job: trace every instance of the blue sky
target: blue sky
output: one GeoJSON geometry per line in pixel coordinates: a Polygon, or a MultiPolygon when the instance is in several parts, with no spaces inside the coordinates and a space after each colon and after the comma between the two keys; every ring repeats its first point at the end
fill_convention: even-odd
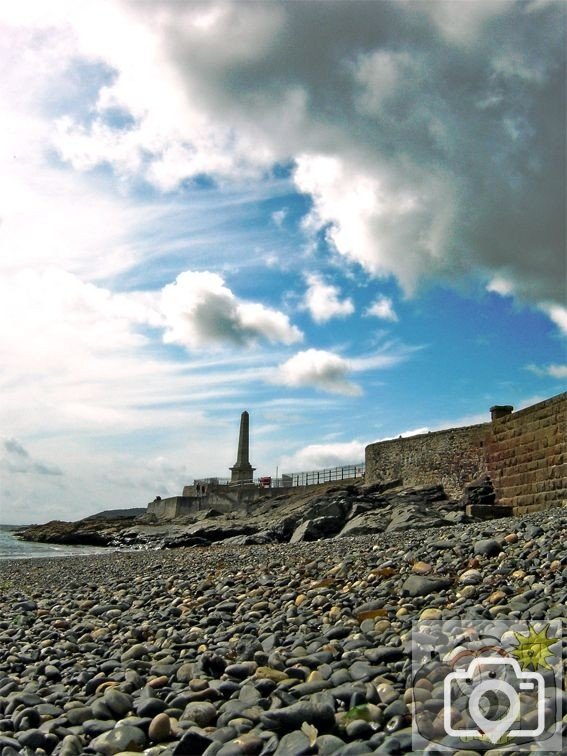
{"type": "Polygon", "coordinates": [[[565,260],[565,4],[541,0],[490,2],[201,2],[51,1],[8,4],[0,10],[0,360],[0,521],[17,522],[74,519],[111,507],[143,506],[156,495],[175,495],[196,476],[225,475],[235,460],[239,415],[245,408],[251,413],[252,461],[260,475],[361,462],[366,443],[397,435],[485,421],[491,404],[527,405],[565,390],[567,321],[565,260]]]}

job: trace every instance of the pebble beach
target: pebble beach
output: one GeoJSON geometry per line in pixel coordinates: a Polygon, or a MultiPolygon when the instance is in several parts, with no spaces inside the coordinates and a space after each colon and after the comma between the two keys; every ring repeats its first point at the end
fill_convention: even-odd
{"type": "MultiPolygon", "coordinates": [[[[296,756],[300,754],[443,753],[438,749],[412,750],[412,715],[427,713],[427,697],[412,687],[408,641],[413,622],[420,620],[551,620],[565,617],[567,601],[567,508],[514,518],[304,543],[192,548],[2,562],[0,566],[0,754],[58,755],[147,753],[151,756],[269,754],[296,756]]],[[[451,751],[459,755],[541,752],[534,743],[521,752],[497,747],[451,751]]],[[[563,735],[567,727],[565,690],[561,691],[563,735]]]]}

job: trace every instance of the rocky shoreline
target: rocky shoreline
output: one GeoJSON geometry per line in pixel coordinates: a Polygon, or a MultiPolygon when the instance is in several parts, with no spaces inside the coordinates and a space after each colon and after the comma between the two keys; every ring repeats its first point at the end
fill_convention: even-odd
{"type": "MultiPolygon", "coordinates": [[[[2,563],[0,577],[0,754],[73,756],[84,754],[214,755],[257,754],[284,756],[315,754],[411,753],[411,714],[430,715],[428,699],[435,691],[412,690],[407,642],[412,625],[420,618],[475,621],[481,619],[538,620],[564,616],[567,599],[567,509],[557,509],[518,518],[431,527],[419,522],[385,532],[307,542],[256,545],[220,544],[199,548],[105,554],[98,556],[2,563]]],[[[457,756],[503,753],[502,749],[476,750],[473,742],[457,756]]],[[[434,747],[412,753],[440,753],[434,747]]]]}
{"type": "Polygon", "coordinates": [[[54,521],[21,529],[15,535],[24,540],[64,544],[106,546],[117,548],[157,549],[207,545],[220,542],[236,545],[312,541],[336,536],[343,537],[384,532],[403,531],[408,528],[441,526],[465,521],[466,496],[459,501],[449,499],[441,485],[405,488],[397,481],[366,487],[358,480],[340,485],[332,484],[318,486],[309,491],[296,494],[292,490],[283,492],[280,496],[259,500],[246,509],[225,513],[209,508],[191,517],[183,517],[168,521],[159,521],[150,515],[126,517],[128,510],[121,510],[121,517],[113,518],[107,511],[104,516],[91,517],[75,522],[54,521]]]}

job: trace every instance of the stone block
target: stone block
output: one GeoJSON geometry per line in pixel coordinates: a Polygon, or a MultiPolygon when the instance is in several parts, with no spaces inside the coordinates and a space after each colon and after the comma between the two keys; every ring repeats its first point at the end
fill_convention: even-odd
{"type": "Polygon", "coordinates": [[[464,512],[469,516],[475,517],[481,519],[494,519],[509,516],[512,514],[512,507],[508,505],[495,504],[489,505],[475,504],[477,505],[467,505],[464,512]]]}

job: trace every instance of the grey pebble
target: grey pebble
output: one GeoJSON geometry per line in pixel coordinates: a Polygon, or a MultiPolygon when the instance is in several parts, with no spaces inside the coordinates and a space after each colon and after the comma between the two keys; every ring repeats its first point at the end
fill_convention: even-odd
{"type": "Polygon", "coordinates": [[[280,740],[277,748],[275,752],[275,756],[302,756],[313,753],[313,750],[307,737],[302,731],[294,731],[293,732],[285,734],[280,740]]]}
{"type": "MultiPolygon", "coordinates": [[[[407,635],[424,609],[441,609],[443,621],[497,617],[536,620],[562,616],[565,600],[567,512],[557,510],[490,522],[414,529],[400,511],[395,518],[399,532],[294,544],[237,545],[114,554],[65,560],[38,560],[36,565],[2,561],[3,576],[12,586],[0,599],[0,754],[72,756],[146,749],[147,755],[202,754],[346,753],[411,753],[410,717],[404,698],[411,683],[407,635]],[[430,563],[432,572],[423,576],[411,572],[415,561],[430,563]],[[485,541],[499,546],[483,547],[471,568],[470,556],[485,541]],[[486,600],[495,592],[503,594],[492,603],[486,600]],[[468,569],[475,579],[461,579],[468,569]]],[[[431,727],[443,705],[443,669],[429,677],[434,690],[416,693],[416,705],[423,705],[422,718],[431,727]]],[[[373,508],[368,497],[356,502],[358,517],[373,508]]]]}
{"type": "MultiPolygon", "coordinates": [[[[201,756],[213,743],[210,737],[202,733],[189,730],[183,735],[178,743],[173,750],[174,756],[201,756]]],[[[218,747],[215,753],[222,747],[222,743],[217,741],[214,745],[218,747]]]]}
{"type": "Polygon", "coordinates": [[[146,740],[144,733],[138,728],[126,725],[116,727],[112,730],[98,736],[91,742],[91,746],[97,753],[101,753],[105,756],[112,756],[123,751],[141,750],[145,746],[146,740]]]}
{"type": "Polygon", "coordinates": [[[446,578],[437,578],[415,575],[410,575],[405,581],[401,587],[402,595],[406,595],[412,597],[417,597],[424,596],[446,589],[451,585],[451,581],[446,578]]]}
{"type": "Polygon", "coordinates": [[[474,553],[490,557],[498,555],[503,550],[501,545],[496,539],[482,539],[475,542],[473,548],[474,553]]]}
{"type": "Polygon", "coordinates": [[[105,689],[103,702],[113,714],[120,718],[132,709],[132,700],[131,696],[113,687],[105,689]]]}

